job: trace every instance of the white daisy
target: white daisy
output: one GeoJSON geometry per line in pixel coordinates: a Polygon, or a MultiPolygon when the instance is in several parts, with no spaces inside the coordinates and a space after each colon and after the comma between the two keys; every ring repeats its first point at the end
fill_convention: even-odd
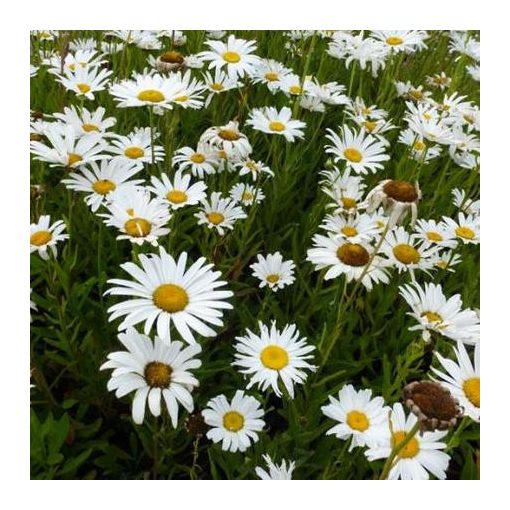
{"type": "Polygon", "coordinates": [[[458,245],[455,237],[450,230],[448,230],[443,222],[437,222],[434,220],[430,220],[418,219],[415,226],[415,230],[418,238],[422,240],[423,247],[436,246],[439,248],[454,248],[458,245]]]}
{"type": "Polygon", "coordinates": [[[309,84],[307,92],[310,96],[316,97],[322,102],[328,105],[344,105],[349,104],[350,100],[344,93],[345,91],[345,86],[335,82],[329,82],[321,85],[317,80],[312,80],[309,84]]]}
{"type": "Polygon", "coordinates": [[[207,185],[201,180],[190,185],[191,175],[183,175],[180,169],[175,174],[172,182],[167,174],[162,173],[159,180],[156,176],[151,176],[151,181],[152,185],[147,188],[154,193],[162,200],[167,202],[173,210],[175,210],[190,205],[194,205],[206,198],[206,193],[207,185]]]}
{"type": "Polygon", "coordinates": [[[449,338],[471,344],[478,343],[480,335],[480,324],[478,315],[472,309],[462,309],[462,300],[459,293],[447,299],[444,294],[440,284],[436,285],[432,283],[425,284],[423,288],[417,283],[400,286],[400,293],[413,311],[407,313],[417,320],[418,324],[408,329],[411,330],[422,330],[424,339],[428,340],[430,336],[429,331],[434,331],[449,338]]]}
{"type": "Polygon", "coordinates": [[[239,175],[242,176],[247,174],[251,174],[253,181],[256,181],[259,176],[263,174],[266,174],[272,177],[274,176],[274,172],[264,163],[261,161],[256,161],[248,158],[237,163],[235,165],[239,170],[239,175]]]}
{"type": "Polygon", "coordinates": [[[463,189],[455,188],[451,190],[454,198],[453,203],[457,208],[463,210],[461,211],[468,215],[479,216],[480,214],[480,200],[473,200],[466,197],[466,191],[463,189]]]}
{"type": "Polygon", "coordinates": [[[267,465],[270,471],[267,471],[261,467],[258,466],[254,469],[258,477],[263,480],[292,480],[292,473],[295,467],[295,462],[289,461],[288,466],[286,459],[282,460],[280,466],[275,465],[271,459],[269,455],[263,455],[263,458],[267,465]]]}
{"type": "Polygon", "coordinates": [[[440,378],[438,379],[432,378],[438,381],[450,391],[454,397],[458,399],[460,404],[464,409],[465,414],[476,422],[480,422],[480,343],[476,344],[474,350],[474,366],[469,356],[463,343],[459,342],[454,350],[457,359],[457,363],[454,361],[444,357],[437,352],[435,354],[442,367],[447,373],[443,372],[431,366],[432,372],[440,378]]]}
{"type": "Polygon", "coordinates": [[[274,93],[279,89],[280,81],[286,76],[292,73],[291,69],[287,68],[281,63],[275,60],[269,59],[260,59],[253,71],[251,78],[254,83],[262,83],[266,84],[270,91],[274,93]]]}
{"type": "Polygon", "coordinates": [[[292,119],[292,112],[290,108],[284,107],[279,111],[274,107],[265,107],[251,110],[246,124],[251,125],[254,129],[265,133],[281,135],[285,137],[287,141],[294,142],[296,138],[303,138],[304,136],[302,129],[306,127],[306,123],[301,121],[292,119]]]}
{"type": "Polygon", "coordinates": [[[189,168],[193,176],[202,178],[206,175],[215,173],[219,161],[216,154],[207,144],[199,143],[197,149],[195,150],[190,147],[183,147],[177,150],[176,151],[172,159],[172,165],[178,166],[179,171],[184,171],[189,168]]]}
{"type": "Polygon", "coordinates": [[[278,84],[278,90],[282,91],[286,95],[289,97],[295,97],[304,96],[308,95],[310,89],[311,83],[310,77],[306,77],[303,83],[301,77],[294,73],[290,73],[283,76],[279,79],[278,84]]]}
{"type": "Polygon", "coordinates": [[[457,222],[451,218],[444,216],[443,220],[446,225],[446,227],[457,239],[461,240],[463,244],[480,244],[480,218],[473,215],[466,215],[462,212],[459,212],[457,222]]]}
{"type": "Polygon", "coordinates": [[[218,151],[223,151],[226,156],[230,158],[247,158],[252,151],[252,148],[246,135],[239,131],[239,123],[236,121],[231,121],[223,126],[214,126],[204,131],[200,138],[200,143],[207,144],[218,151]]]}
{"type": "Polygon", "coordinates": [[[315,371],[316,367],[309,364],[307,360],[312,359],[314,355],[308,354],[315,350],[315,346],[306,343],[306,338],[300,338],[300,334],[295,324],[286,325],[280,332],[273,321],[270,328],[259,321],[260,334],[258,335],[246,328],[246,336],[236,337],[237,342],[234,347],[236,360],[231,365],[241,367],[239,372],[251,376],[246,388],[249,389],[255,385],[264,392],[271,387],[278,398],[283,395],[278,383],[280,379],[292,400],[294,397],[294,383],[303,385],[308,375],[305,370],[315,371]]]}
{"type": "Polygon", "coordinates": [[[329,395],[329,404],[321,407],[323,414],[339,423],[327,431],[327,435],[335,434],[340,440],[346,440],[352,437],[349,452],[355,447],[361,447],[377,443],[380,436],[384,434],[384,430],[387,426],[389,407],[385,405],[383,397],[372,397],[372,389],[365,389],[357,391],[349,384],[342,387],[338,394],[338,400],[329,395]]]}
{"type": "Polygon", "coordinates": [[[294,273],[295,265],[292,260],[283,261],[282,255],[278,251],[272,254],[268,254],[265,258],[259,254],[257,256],[257,262],[250,265],[250,267],[253,271],[252,275],[261,280],[260,281],[259,288],[268,287],[275,292],[279,289],[291,284],[295,281],[294,273]]]}
{"type": "Polygon", "coordinates": [[[222,309],[231,309],[232,305],[224,300],[234,295],[230,290],[215,290],[226,285],[224,281],[218,280],[221,275],[220,271],[212,271],[213,264],[207,264],[204,257],[199,259],[186,270],[187,252],[182,252],[177,261],[160,246],[159,254],[139,255],[141,267],[131,262],[122,264],[121,268],[130,274],[136,281],[117,279],[109,280],[109,283],[118,285],[108,290],[106,294],[126,296],[133,298],[112,306],[107,310],[110,314],[109,320],[112,321],[119,317],[126,316],[119,326],[120,331],[144,321],[144,333],[148,334],[157,320],[157,335],[167,343],[171,340],[171,324],[176,328],[181,337],[190,344],[196,343],[194,332],[204,337],[214,337],[217,333],[206,324],[222,327],[222,309]]]}
{"type": "Polygon", "coordinates": [[[59,220],[52,224],[50,224],[50,215],[42,215],[36,223],[30,225],[30,253],[37,251],[43,260],[49,260],[48,247],[56,258],[57,255],[57,243],[69,238],[69,235],[63,233],[66,227],[63,221],[59,220]]]}
{"type": "Polygon", "coordinates": [[[427,47],[424,41],[428,36],[427,32],[423,30],[379,30],[370,32],[372,37],[383,42],[394,52],[403,52],[410,53],[427,48],[427,47]]]}
{"type": "Polygon", "coordinates": [[[63,84],[66,89],[74,92],[78,97],[83,96],[90,100],[94,100],[94,93],[104,90],[113,71],[96,67],[83,67],[79,66],[73,71],[66,69],[64,70],[64,74],[57,76],[56,80],[63,84]]]}
{"type": "Polygon", "coordinates": [[[205,88],[204,84],[197,79],[193,77],[190,70],[188,70],[183,74],[179,73],[172,73],[172,77],[176,74],[179,80],[179,87],[177,91],[170,99],[171,102],[178,105],[183,108],[201,109],[204,104],[204,100],[201,94],[205,88]]]}
{"type": "Polygon", "coordinates": [[[232,89],[238,88],[241,84],[236,78],[232,78],[227,74],[221,70],[222,69],[217,68],[213,77],[210,72],[205,72],[203,75],[205,82],[206,89],[210,92],[209,93],[205,101],[205,107],[208,107],[213,97],[218,94],[225,92],[232,89]]]}
{"type": "Polygon", "coordinates": [[[463,260],[459,254],[455,254],[448,250],[444,251],[435,259],[434,264],[437,268],[451,272],[455,272],[455,269],[453,269],[453,266],[458,265],[463,260]]]}
{"type": "Polygon", "coordinates": [[[365,213],[351,215],[346,217],[336,214],[327,216],[319,227],[352,243],[364,242],[369,242],[378,237],[380,228],[372,216],[365,213]]]}
{"type": "MultiPolygon", "coordinates": [[[[111,144],[108,150],[117,157],[129,160],[136,160],[145,163],[152,163],[152,154],[154,151],[154,162],[164,161],[164,147],[155,144],[153,149],[151,146],[151,131],[149,127],[145,128],[135,128],[128,136],[114,135],[110,142],[111,144]]],[[[154,133],[154,139],[158,137],[158,133],[154,133]]]]}
{"type": "Polygon", "coordinates": [[[191,390],[199,385],[198,381],[188,370],[201,367],[201,361],[193,357],[202,351],[198,344],[188,346],[183,349],[183,344],[179,341],[164,342],[157,337],[152,341],[149,337],[138,333],[134,328],[130,328],[124,333],[119,333],[118,338],[128,351],[113,352],[108,355],[108,361],[101,365],[100,370],[113,369],[107,387],[109,391],[115,391],[116,396],[120,398],[134,391],[136,392],[132,404],[132,413],[133,421],[137,424],[142,424],[145,416],[145,409],[147,400],[151,414],[156,417],[161,415],[161,399],[164,399],[173,427],[177,428],[179,403],[190,413],[194,408],[191,390]]]}
{"type": "Polygon", "coordinates": [[[408,128],[401,131],[399,135],[398,142],[407,145],[409,148],[409,153],[413,159],[423,163],[427,162],[437,157],[441,154],[441,147],[426,140],[419,134],[408,128]]]}
{"type": "Polygon", "coordinates": [[[243,390],[237,390],[230,404],[224,394],[211,399],[207,404],[207,408],[201,412],[207,425],[212,427],[207,433],[207,437],[215,443],[222,442],[222,450],[227,451],[234,452],[238,451],[243,452],[250,446],[251,442],[256,443],[259,438],[258,433],[262,430],[265,425],[263,418],[264,412],[259,403],[255,398],[244,394],[243,390]]]}
{"type": "Polygon", "coordinates": [[[80,67],[85,69],[96,68],[107,62],[103,59],[102,61],[102,55],[97,53],[94,47],[91,49],[81,49],[74,52],[76,53],[67,53],[64,58],[64,62],[62,64],[62,59],[60,55],[51,56],[48,58],[43,60],[43,63],[49,67],[48,72],[52,74],[61,75],[62,73],[62,68],[73,73],[80,67]]]}
{"type": "Polygon", "coordinates": [[[232,199],[237,202],[247,206],[253,205],[255,203],[259,203],[264,200],[265,196],[261,189],[252,185],[248,184],[241,183],[237,183],[230,189],[229,194],[232,199]]]}
{"type": "Polygon", "coordinates": [[[194,215],[198,220],[198,225],[206,224],[209,229],[215,228],[221,237],[225,234],[225,229],[233,230],[235,221],[248,217],[241,207],[237,205],[236,201],[229,198],[222,198],[220,192],[212,192],[209,202],[207,199],[202,200],[202,207],[200,211],[194,215]]]}
{"type": "Polygon", "coordinates": [[[73,126],[78,136],[82,136],[88,133],[95,132],[102,134],[103,136],[108,135],[107,130],[116,124],[116,118],[113,117],[103,118],[106,110],[102,107],[98,107],[94,112],[90,111],[83,107],[80,112],[73,104],[70,108],[64,106],[64,113],[55,113],[53,116],[66,124],[73,126]]]}

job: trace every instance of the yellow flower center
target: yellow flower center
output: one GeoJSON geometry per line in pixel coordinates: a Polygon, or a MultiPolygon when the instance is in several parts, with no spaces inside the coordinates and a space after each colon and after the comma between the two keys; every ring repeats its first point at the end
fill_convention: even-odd
{"type": "Polygon", "coordinates": [[[143,101],[153,103],[157,103],[161,102],[165,100],[165,95],[164,97],[163,93],[158,90],[151,89],[147,89],[147,90],[140,91],[137,96],[137,98],[141,101],[143,101]]]}
{"type": "Polygon", "coordinates": [[[87,84],[83,83],[79,83],[78,85],[77,83],[77,87],[81,93],[85,94],[89,92],[91,89],[91,87],[87,84]]]}
{"type": "Polygon", "coordinates": [[[232,51],[228,51],[224,53],[223,54],[223,58],[226,62],[234,64],[237,63],[241,60],[241,56],[236,52],[232,51]]]}
{"type": "Polygon", "coordinates": [[[34,233],[30,236],[30,243],[31,245],[40,246],[47,244],[52,238],[52,233],[46,230],[42,230],[34,233]]]}
{"type": "Polygon", "coordinates": [[[448,262],[445,260],[440,260],[436,262],[436,264],[437,266],[442,269],[446,269],[448,266],[448,262]]]}
{"type": "Polygon", "coordinates": [[[96,132],[100,131],[98,127],[95,125],[86,123],[82,125],[82,129],[86,132],[91,132],[96,131],[96,132]]]}
{"type": "Polygon", "coordinates": [[[223,129],[219,131],[218,135],[224,140],[231,141],[235,141],[239,139],[240,138],[239,134],[235,131],[230,129],[223,129]]]}
{"type": "Polygon", "coordinates": [[[79,162],[83,159],[81,155],[74,153],[69,153],[68,156],[68,166],[71,166],[79,162]]]}
{"type": "Polygon", "coordinates": [[[456,228],[455,232],[457,236],[466,239],[471,240],[475,238],[476,236],[475,232],[471,229],[468,227],[464,227],[463,226],[456,228]]]}
{"type": "Polygon", "coordinates": [[[132,218],[125,222],[124,227],[127,234],[133,237],[145,237],[150,233],[151,229],[151,223],[143,218],[132,218]]]}
{"type": "Polygon", "coordinates": [[[171,191],[167,193],[166,197],[169,202],[176,204],[180,204],[186,202],[187,198],[187,194],[185,192],[178,190],[171,190],[171,191]]]}
{"type": "Polygon", "coordinates": [[[206,158],[203,154],[199,153],[196,153],[190,156],[190,160],[194,163],[200,164],[204,162],[206,159],[206,158]]]}
{"type": "Polygon", "coordinates": [[[282,123],[278,121],[271,121],[269,124],[269,129],[272,131],[277,132],[281,132],[285,130],[285,125],[282,123]]]}
{"type": "Polygon", "coordinates": [[[363,432],[369,427],[369,422],[368,418],[365,413],[354,410],[347,413],[347,423],[350,428],[358,431],[363,432]]]}
{"type": "Polygon", "coordinates": [[[183,287],[173,284],[161,284],[153,293],[153,303],[159,308],[170,313],[176,313],[185,309],[189,302],[189,298],[187,292],[183,287]]]}
{"type": "Polygon", "coordinates": [[[406,244],[398,244],[393,249],[393,253],[397,260],[404,264],[408,265],[412,264],[416,264],[420,261],[421,257],[418,251],[413,246],[406,244]]]}
{"type": "Polygon", "coordinates": [[[422,313],[422,317],[424,317],[431,323],[442,323],[443,319],[440,315],[435,312],[429,311],[425,311],[427,312],[422,313]]]}
{"type": "Polygon", "coordinates": [[[345,236],[350,237],[356,236],[358,233],[356,228],[349,226],[344,226],[341,230],[341,231],[345,236]]]}
{"type": "Polygon", "coordinates": [[[275,370],[280,370],[287,366],[289,362],[289,357],[287,351],[281,347],[274,345],[268,345],[261,351],[260,357],[262,364],[267,368],[275,370]]]}
{"type": "Polygon", "coordinates": [[[293,95],[300,95],[302,90],[300,86],[298,85],[294,85],[289,88],[289,93],[293,95]]]}
{"type": "Polygon", "coordinates": [[[404,42],[403,39],[397,36],[391,36],[386,39],[386,43],[392,46],[396,46],[401,44],[404,42]]]}
{"type": "Polygon", "coordinates": [[[363,124],[367,131],[371,132],[375,129],[377,128],[377,122],[373,121],[365,121],[363,124]]]}
{"type": "Polygon", "coordinates": [[[237,432],[243,428],[244,424],[244,418],[241,414],[236,411],[228,411],[223,417],[223,424],[224,428],[231,432],[237,432]]]}
{"type": "Polygon", "coordinates": [[[362,246],[358,244],[350,243],[345,243],[338,248],[336,252],[337,258],[343,263],[350,266],[357,267],[365,266],[368,263],[370,256],[367,250],[362,246]]]}
{"type": "Polygon", "coordinates": [[[353,198],[347,197],[342,197],[341,200],[342,204],[345,209],[351,209],[356,207],[357,203],[353,198]]]}
{"type": "Polygon", "coordinates": [[[269,72],[264,75],[265,79],[271,82],[280,80],[279,79],[279,77],[277,73],[275,72],[269,72]]]}
{"type": "MultiPolygon", "coordinates": [[[[404,447],[399,453],[399,458],[412,458],[416,456],[419,452],[420,448],[418,440],[414,436],[404,447]]],[[[397,445],[403,441],[407,434],[405,431],[398,431],[393,433],[392,442],[393,446],[397,445]]]]}
{"type": "Polygon", "coordinates": [[[415,142],[413,148],[418,151],[422,151],[426,148],[426,144],[422,141],[419,140],[415,142]]]}
{"type": "Polygon", "coordinates": [[[427,232],[426,235],[427,237],[430,241],[439,242],[443,241],[443,239],[442,235],[437,232],[431,231],[432,232],[427,232]]]}
{"type": "Polygon", "coordinates": [[[345,158],[350,161],[355,163],[359,163],[363,158],[361,152],[354,148],[346,148],[343,153],[345,158]]]}
{"type": "Polygon", "coordinates": [[[172,368],[168,364],[156,361],[148,363],[145,367],[144,372],[144,376],[147,384],[151,387],[167,388],[171,381],[172,368]]]}
{"type": "Polygon", "coordinates": [[[211,89],[215,91],[220,91],[224,89],[224,86],[220,83],[212,83],[210,86],[211,89]]]}
{"type": "Polygon", "coordinates": [[[267,282],[272,283],[276,283],[280,280],[280,276],[277,274],[270,274],[266,276],[266,278],[267,282]]]}
{"type": "Polygon", "coordinates": [[[124,151],[124,155],[129,158],[132,159],[137,159],[144,156],[145,153],[143,149],[139,147],[133,146],[129,147],[127,147],[124,151]]]}
{"type": "Polygon", "coordinates": [[[182,96],[178,96],[173,99],[174,102],[185,102],[190,98],[186,95],[180,95],[182,96]]]}
{"type": "Polygon", "coordinates": [[[105,195],[115,190],[117,185],[113,182],[109,180],[105,179],[101,180],[99,180],[95,182],[92,186],[93,190],[97,193],[101,195],[105,195]]]}
{"type": "Polygon", "coordinates": [[[241,198],[244,201],[252,201],[253,199],[253,195],[251,192],[247,191],[244,191],[241,198]]]}
{"type": "Polygon", "coordinates": [[[423,93],[419,90],[415,89],[411,89],[408,93],[410,97],[416,100],[421,100],[423,97],[423,93]]]}
{"type": "Polygon", "coordinates": [[[466,380],[463,385],[463,390],[466,396],[471,403],[475,406],[479,408],[480,406],[480,377],[474,377],[466,380]]]}
{"type": "Polygon", "coordinates": [[[212,212],[207,215],[209,222],[215,225],[217,225],[221,224],[224,220],[225,219],[224,215],[218,212],[212,212]]]}

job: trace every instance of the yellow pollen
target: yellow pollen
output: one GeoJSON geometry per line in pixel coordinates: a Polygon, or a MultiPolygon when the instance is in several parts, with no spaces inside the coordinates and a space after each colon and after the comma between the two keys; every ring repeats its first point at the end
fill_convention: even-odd
{"type": "Polygon", "coordinates": [[[271,82],[280,80],[279,79],[279,77],[277,73],[275,72],[269,72],[264,75],[265,79],[271,82]]]}
{"type": "Polygon", "coordinates": [[[344,226],[341,230],[341,231],[345,236],[350,237],[356,236],[358,233],[356,228],[349,226],[344,226]]]}
{"type": "Polygon", "coordinates": [[[463,390],[466,396],[471,403],[475,406],[479,408],[480,406],[480,377],[474,377],[468,379],[464,381],[463,390]]]}
{"type": "Polygon", "coordinates": [[[172,284],[163,284],[156,288],[153,294],[153,303],[159,308],[170,313],[176,313],[185,309],[189,302],[189,298],[185,289],[180,286],[172,284]]]}
{"type": "Polygon", "coordinates": [[[259,170],[256,163],[253,161],[249,161],[246,163],[246,167],[250,169],[251,171],[258,172],[259,170]]]}
{"type": "Polygon", "coordinates": [[[403,39],[397,36],[391,36],[386,39],[386,43],[392,46],[396,46],[401,44],[404,42],[403,39]]]}
{"type": "Polygon", "coordinates": [[[228,51],[222,54],[223,58],[226,62],[234,64],[239,62],[241,60],[241,56],[236,52],[232,51],[228,51]]]}
{"type": "Polygon", "coordinates": [[[429,311],[425,311],[427,312],[422,313],[422,317],[425,317],[428,321],[430,323],[442,323],[443,319],[440,315],[435,312],[429,311]]]}
{"type": "Polygon", "coordinates": [[[377,128],[377,122],[375,121],[365,121],[363,124],[367,131],[371,132],[375,129],[377,128]]]}
{"type": "Polygon", "coordinates": [[[369,427],[369,421],[365,413],[354,410],[347,413],[347,423],[350,428],[358,431],[363,432],[369,427]]]}
{"type": "Polygon", "coordinates": [[[148,235],[151,231],[152,226],[150,222],[143,218],[132,218],[125,222],[124,227],[127,234],[133,237],[144,237],[148,235]]]}
{"type": "Polygon", "coordinates": [[[113,182],[109,180],[105,179],[101,180],[99,180],[95,182],[92,186],[93,190],[97,193],[101,195],[105,195],[115,190],[117,185],[113,182]]]}
{"type": "Polygon", "coordinates": [[[74,153],[69,153],[68,156],[68,166],[71,166],[78,162],[82,161],[83,157],[78,154],[74,153]]]}
{"type": "Polygon", "coordinates": [[[260,355],[261,363],[267,368],[274,370],[280,370],[287,366],[289,362],[289,357],[287,351],[281,347],[274,345],[267,345],[262,351],[260,355]]]}
{"type": "MultiPolygon", "coordinates": [[[[418,440],[414,436],[400,452],[398,456],[401,458],[412,458],[416,456],[419,452],[420,448],[418,440]]],[[[407,434],[405,431],[398,431],[393,433],[392,442],[393,446],[397,445],[404,440],[407,434]]]]}
{"type": "Polygon", "coordinates": [[[34,233],[30,236],[30,244],[36,246],[41,246],[46,244],[51,241],[52,237],[52,236],[51,232],[45,230],[41,230],[34,233]]]}
{"type": "Polygon", "coordinates": [[[167,388],[171,381],[172,368],[168,364],[156,361],[148,363],[145,367],[144,372],[144,376],[147,383],[150,387],[167,388]]]}
{"type": "Polygon", "coordinates": [[[439,242],[443,241],[443,237],[438,232],[430,231],[432,232],[427,232],[426,236],[430,241],[439,242]]]}
{"type": "Polygon", "coordinates": [[[298,85],[294,85],[289,88],[289,93],[293,95],[300,95],[302,90],[300,86],[298,85]]]}
{"type": "Polygon", "coordinates": [[[465,239],[471,240],[475,238],[476,236],[475,232],[471,229],[467,227],[459,226],[455,231],[457,236],[462,238],[465,239]]]}
{"type": "Polygon", "coordinates": [[[253,195],[251,192],[247,191],[245,191],[244,193],[243,191],[242,198],[241,196],[242,201],[252,201],[253,199],[253,195]]]}
{"type": "Polygon", "coordinates": [[[285,130],[285,125],[282,123],[278,121],[271,121],[269,124],[269,129],[272,131],[277,132],[281,132],[285,130]]]}
{"type": "Polygon", "coordinates": [[[235,131],[230,129],[224,129],[219,131],[218,135],[224,140],[231,141],[235,141],[239,139],[240,138],[239,134],[235,131]]]}
{"type": "Polygon", "coordinates": [[[212,212],[207,215],[208,220],[212,223],[212,224],[217,225],[221,224],[225,219],[224,215],[218,212],[212,212]]]}
{"type": "Polygon", "coordinates": [[[362,161],[363,157],[361,153],[361,152],[354,148],[346,148],[343,153],[345,158],[350,161],[356,163],[358,163],[362,161]]]}
{"type": "Polygon", "coordinates": [[[347,197],[342,197],[341,200],[342,204],[345,209],[351,209],[356,207],[357,206],[357,202],[353,198],[347,197]]]}
{"type": "Polygon", "coordinates": [[[176,204],[180,204],[186,202],[187,198],[188,198],[186,193],[182,191],[178,190],[171,190],[171,191],[167,193],[166,197],[169,202],[176,204]]]}
{"type": "Polygon", "coordinates": [[[175,97],[173,100],[173,101],[178,102],[186,102],[189,98],[189,97],[185,95],[180,95],[182,96],[175,97]]]}
{"type": "Polygon", "coordinates": [[[368,263],[370,256],[367,250],[362,246],[358,244],[349,243],[345,243],[338,248],[336,252],[337,258],[343,263],[350,266],[357,267],[365,266],[368,263]]]}
{"type": "Polygon", "coordinates": [[[420,261],[421,257],[418,251],[413,246],[406,244],[398,244],[393,249],[393,253],[397,260],[404,264],[408,265],[412,264],[416,264],[420,261]]]}
{"type": "Polygon", "coordinates": [[[137,98],[141,101],[143,101],[153,103],[157,103],[161,102],[165,100],[165,95],[164,97],[163,93],[158,90],[151,89],[147,89],[142,91],[138,93],[137,98]]]}
{"type": "Polygon", "coordinates": [[[82,125],[82,129],[86,132],[100,131],[98,127],[95,125],[86,123],[82,125]]]}
{"type": "Polygon", "coordinates": [[[243,428],[244,424],[244,418],[241,414],[236,411],[228,411],[223,417],[223,424],[224,428],[231,432],[237,432],[243,428]]]}
{"type": "Polygon", "coordinates": [[[91,89],[91,87],[87,84],[83,83],[79,83],[78,85],[77,83],[77,87],[81,93],[85,94],[89,92],[91,89]]]}
{"type": "Polygon", "coordinates": [[[266,278],[267,282],[272,283],[276,283],[280,280],[280,276],[277,274],[270,274],[266,276],[266,278]]]}
{"type": "Polygon", "coordinates": [[[144,156],[145,153],[143,149],[139,147],[133,146],[129,147],[127,147],[124,151],[124,155],[129,158],[132,159],[137,159],[144,156]]]}
{"type": "Polygon", "coordinates": [[[194,163],[200,164],[204,162],[206,159],[206,158],[203,154],[199,153],[196,153],[190,156],[190,160],[194,163]]]}
{"type": "Polygon", "coordinates": [[[220,91],[224,89],[224,86],[220,83],[212,83],[210,86],[211,89],[215,91],[220,91]]]}
{"type": "Polygon", "coordinates": [[[413,148],[418,151],[422,151],[426,148],[426,144],[422,141],[419,140],[415,142],[413,148]]]}

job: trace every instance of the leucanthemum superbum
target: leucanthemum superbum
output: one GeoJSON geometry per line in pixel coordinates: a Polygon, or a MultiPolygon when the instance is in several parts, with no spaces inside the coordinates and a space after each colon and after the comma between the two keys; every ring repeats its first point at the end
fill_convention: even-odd
{"type": "MultiPolygon", "coordinates": [[[[126,136],[114,134],[112,138],[108,149],[114,156],[129,160],[136,160],[145,163],[151,163],[154,154],[154,162],[159,162],[164,160],[164,147],[155,144],[152,148],[150,127],[145,128],[136,128],[126,136]]],[[[158,133],[154,133],[154,140],[158,137],[158,133]]]]}
{"type": "Polygon", "coordinates": [[[57,243],[64,240],[68,239],[69,235],[64,233],[66,226],[62,220],[59,220],[51,224],[51,219],[49,215],[44,215],[39,218],[37,222],[30,225],[30,253],[37,252],[42,259],[47,260],[49,259],[48,249],[52,252],[53,256],[57,257],[57,243]]]}
{"type": "Polygon", "coordinates": [[[254,469],[258,477],[263,480],[292,480],[292,473],[295,467],[295,462],[291,461],[287,462],[284,458],[279,466],[274,463],[268,454],[262,456],[267,465],[268,471],[258,466],[254,469]]]}
{"type": "Polygon", "coordinates": [[[254,129],[265,133],[281,135],[285,137],[288,142],[293,142],[297,139],[304,137],[303,129],[307,125],[303,121],[292,119],[292,112],[290,108],[284,106],[280,111],[273,107],[265,107],[251,110],[246,124],[251,125],[254,129]]]}
{"type": "Polygon", "coordinates": [[[224,154],[227,158],[246,158],[253,150],[246,135],[239,130],[239,122],[233,120],[222,126],[213,126],[205,130],[200,137],[199,143],[207,144],[219,152],[224,154]]]}
{"type": "Polygon", "coordinates": [[[449,231],[459,240],[464,244],[480,244],[480,222],[479,217],[472,215],[466,215],[462,212],[459,212],[457,221],[456,221],[449,217],[444,216],[443,219],[447,229],[449,231]]]}
{"type": "Polygon", "coordinates": [[[255,203],[259,203],[264,200],[265,196],[261,189],[250,184],[238,183],[230,188],[229,194],[232,199],[241,204],[245,206],[250,206],[255,203]]]}
{"type": "Polygon", "coordinates": [[[267,174],[267,176],[273,177],[274,173],[264,162],[260,161],[256,161],[248,158],[234,164],[239,171],[239,176],[247,175],[251,175],[253,181],[255,181],[264,174],[267,174]]]}
{"type": "Polygon", "coordinates": [[[211,150],[208,144],[203,143],[199,143],[196,150],[190,147],[183,147],[175,151],[175,153],[172,159],[172,165],[177,166],[180,171],[190,170],[193,176],[202,178],[206,175],[215,173],[219,160],[214,150],[211,150]]]}
{"type": "Polygon", "coordinates": [[[215,229],[221,237],[225,234],[225,229],[233,230],[234,224],[237,220],[246,218],[247,216],[242,207],[238,206],[236,201],[229,198],[223,198],[220,192],[213,192],[208,200],[204,198],[201,202],[202,206],[200,211],[195,214],[199,225],[205,224],[210,229],[215,229]]]}
{"type": "Polygon", "coordinates": [[[363,242],[369,242],[377,237],[380,232],[379,226],[372,216],[364,213],[346,216],[339,214],[327,215],[320,227],[322,229],[347,240],[352,243],[363,242]]]}
{"type": "Polygon", "coordinates": [[[162,173],[159,179],[155,176],[150,177],[152,185],[147,188],[154,193],[162,200],[166,201],[174,211],[175,210],[190,205],[194,205],[198,203],[206,197],[206,192],[207,186],[202,180],[191,184],[191,175],[187,174],[183,175],[181,170],[176,170],[172,181],[167,174],[162,173]]]}
{"type": "Polygon", "coordinates": [[[57,80],[67,89],[75,93],[78,97],[83,96],[90,100],[94,100],[94,93],[104,90],[113,71],[105,69],[100,69],[96,67],[84,67],[79,66],[73,71],[66,69],[64,70],[64,74],[57,76],[57,80]]]}
{"type": "Polygon", "coordinates": [[[437,222],[433,220],[418,219],[415,225],[415,231],[417,235],[422,241],[423,247],[436,246],[439,248],[443,248],[452,249],[456,247],[458,243],[455,237],[450,230],[448,230],[443,222],[437,222]]]}
{"type": "Polygon", "coordinates": [[[82,136],[92,132],[101,134],[103,136],[109,136],[108,129],[116,124],[116,118],[112,117],[104,118],[105,110],[102,106],[93,111],[90,111],[84,107],[80,111],[73,105],[70,107],[64,107],[64,113],[55,113],[53,116],[57,119],[65,124],[73,126],[78,136],[82,136]]]}
{"type": "Polygon", "coordinates": [[[226,73],[217,67],[213,77],[210,72],[206,72],[203,74],[206,89],[209,93],[205,101],[205,107],[208,107],[211,101],[214,96],[239,87],[241,85],[237,78],[232,78],[226,73]]]}
{"type": "Polygon", "coordinates": [[[269,254],[265,257],[260,254],[257,255],[257,262],[250,265],[254,276],[260,280],[259,288],[267,287],[275,292],[293,283],[295,279],[294,275],[295,263],[291,260],[284,261],[281,253],[277,251],[273,254],[269,254]]]}

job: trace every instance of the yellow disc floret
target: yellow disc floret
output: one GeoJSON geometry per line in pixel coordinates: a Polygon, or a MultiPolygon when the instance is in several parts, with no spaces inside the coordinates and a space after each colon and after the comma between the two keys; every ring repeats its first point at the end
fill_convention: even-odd
{"type": "Polygon", "coordinates": [[[188,294],[184,288],[178,285],[172,284],[163,284],[156,288],[153,294],[153,303],[159,308],[170,313],[176,313],[185,309],[189,302],[189,298],[188,294]]]}

